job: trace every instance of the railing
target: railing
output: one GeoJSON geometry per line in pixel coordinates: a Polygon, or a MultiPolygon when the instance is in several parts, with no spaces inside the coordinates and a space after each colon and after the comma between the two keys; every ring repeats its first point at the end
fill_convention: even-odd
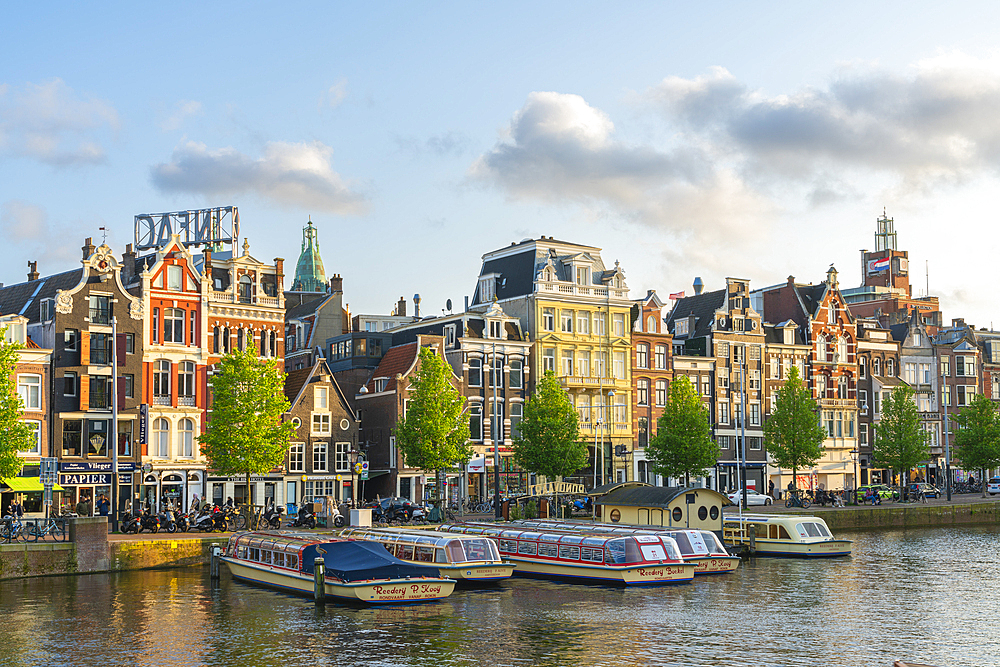
{"type": "Polygon", "coordinates": [[[171,397],[168,395],[164,396],[153,396],[153,405],[163,406],[167,406],[171,405],[171,397]]]}
{"type": "Polygon", "coordinates": [[[609,296],[616,298],[627,299],[629,290],[617,288],[610,288],[598,286],[590,286],[562,283],[553,283],[549,282],[540,284],[540,290],[552,292],[555,291],[566,294],[574,294],[582,296],[589,296],[605,298],[609,296]]]}
{"type": "Polygon", "coordinates": [[[103,410],[111,409],[110,398],[110,392],[102,391],[96,391],[91,389],[89,396],[89,408],[103,410]]]}
{"type": "Polygon", "coordinates": [[[110,364],[110,350],[106,347],[92,347],[90,350],[89,365],[106,365],[110,364]]]}
{"type": "MultiPolygon", "coordinates": [[[[192,407],[196,405],[196,397],[192,395],[193,396],[180,396],[178,399],[178,405],[181,406],[192,407]]],[[[166,397],[168,402],[169,404],[169,397],[166,397]]]]}
{"type": "Polygon", "coordinates": [[[240,303],[276,307],[280,305],[279,301],[279,297],[263,296],[259,295],[252,298],[244,298],[231,291],[225,292],[212,290],[211,295],[211,300],[215,302],[230,303],[240,303]]]}
{"type": "Polygon", "coordinates": [[[110,324],[111,319],[110,308],[90,308],[89,313],[89,319],[92,324],[97,324],[106,325],[110,324]]]}

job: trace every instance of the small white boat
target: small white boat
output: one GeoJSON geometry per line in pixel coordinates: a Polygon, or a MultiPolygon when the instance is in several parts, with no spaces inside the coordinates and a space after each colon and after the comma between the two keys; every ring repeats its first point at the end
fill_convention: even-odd
{"type": "Polygon", "coordinates": [[[695,564],[695,576],[726,573],[736,570],[740,562],[740,558],[729,553],[716,534],[707,530],[649,527],[567,520],[518,520],[510,523],[521,526],[559,530],[572,530],[595,533],[624,534],[640,535],[644,534],[668,536],[676,542],[684,561],[695,564]]]}
{"type": "Polygon", "coordinates": [[[340,532],[341,537],[373,541],[383,545],[388,552],[401,560],[414,563],[432,565],[438,569],[442,575],[449,577],[464,585],[491,584],[510,578],[514,569],[514,564],[501,558],[495,541],[487,537],[459,535],[425,530],[388,528],[349,528],[340,532]]]}
{"type": "Polygon", "coordinates": [[[756,555],[769,556],[803,557],[808,558],[846,556],[851,554],[852,541],[834,538],[825,521],[821,517],[786,514],[745,514],[725,517],[723,523],[723,540],[726,545],[737,547],[751,547],[750,532],[753,528],[753,544],[756,555]]]}
{"type": "Polygon", "coordinates": [[[436,567],[403,562],[388,554],[382,546],[371,542],[333,538],[318,535],[260,532],[244,532],[230,536],[222,561],[226,563],[234,578],[298,594],[314,595],[314,563],[316,558],[323,558],[325,571],[325,598],[330,599],[381,605],[432,601],[445,598],[454,590],[455,580],[441,576],[436,567]]]}

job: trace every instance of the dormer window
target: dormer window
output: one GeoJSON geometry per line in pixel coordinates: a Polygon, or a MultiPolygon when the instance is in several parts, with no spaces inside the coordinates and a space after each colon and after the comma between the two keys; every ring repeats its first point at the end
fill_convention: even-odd
{"type": "Polygon", "coordinates": [[[489,337],[498,339],[503,337],[502,335],[503,327],[501,321],[491,320],[493,321],[489,321],[489,337]]]}
{"type": "Polygon", "coordinates": [[[379,378],[374,380],[374,390],[376,393],[385,391],[387,383],[388,378],[379,378]]]}
{"type": "Polygon", "coordinates": [[[494,299],[496,282],[495,280],[496,274],[489,274],[480,278],[479,287],[479,303],[489,303],[494,299]]]}
{"type": "Polygon", "coordinates": [[[591,283],[590,276],[590,271],[589,267],[578,266],[576,269],[576,283],[579,285],[588,285],[591,283]]]}
{"type": "Polygon", "coordinates": [[[455,325],[450,325],[445,327],[445,341],[447,346],[452,347],[455,345],[456,335],[456,329],[455,325]]]}
{"type": "Polygon", "coordinates": [[[169,265],[167,268],[167,289],[174,291],[182,291],[183,287],[183,271],[181,266],[175,265],[169,265]]]}
{"type": "Polygon", "coordinates": [[[688,335],[688,321],[685,317],[685,319],[675,320],[675,329],[674,333],[678,336],[684,336],[688,335]]]}
{"type": "Polygon", "coordinates": [[[833,323],[836,321],[835,306],[835,302],[831,301],[828,306],[828,322],[833,323]]]}

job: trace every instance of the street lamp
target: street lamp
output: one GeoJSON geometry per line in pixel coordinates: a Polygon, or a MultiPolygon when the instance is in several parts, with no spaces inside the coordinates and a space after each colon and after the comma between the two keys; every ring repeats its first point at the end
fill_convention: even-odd
{"type": "Polygon", "coordinates": [[[852,504],[857,505],[857,490],[858,484],[857,465],[859,453],[859,449],[856,447],[850,451],[850,452],[853,463],[854,464],[852,497],[853,496],[852,504]]]}
{"type": "MultiPolygon", "coordinates": [[[[606,411],[607,409],[607,430],[609,438],[609,445],[612,441],[613,435],[613,431],[612,427],[613,423],[613,399],[615,395],[615,391],[613,389],[609,389],[607,396],[606,411]]],[[[601,476],[603,482],[604,480],[603,456],[604,452],[603,443],[602,444],[601,451],[602,465],[601,476]]]]}

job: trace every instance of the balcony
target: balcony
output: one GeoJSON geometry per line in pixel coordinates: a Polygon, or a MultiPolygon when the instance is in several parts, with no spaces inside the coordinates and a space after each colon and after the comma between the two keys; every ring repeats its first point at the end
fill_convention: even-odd
{"type": "Polygon", "coordinates": [[[111,324],[111,315],[110,308],[90,308],[89,313],[89,319],[92,324],[107,325],[111,324]]]}
{"type": "Polygon", "coordinates": [[[212,290],[210,300],[216,303],[239,303],[262,306],[279,307],[279,297],[264,296],[258,295],[254,297],[243,298],[238,296],[234,291],[223,292],[212,290]]]}
{"type": "Polygon", "coordinates": [[[153,405],[162,406],[171,406],[171,398],[168,394],[164,396],[153,396],[153,405]]]}
{"type": "Polygon", "coordinates": [[[92,347],[90,350],[89,365],[109,365],[111,362],[110,350],[105,347],[92,347]]]}
{"type": "MultiPolygon", "coordinates": [[[[196,407],[196,397],[192,395],[193,396],[180,396],[178,399],[178,406],[189,407],[196,407]]],[[[169,404],[169,396],[168,399],[169,404]]]]}

